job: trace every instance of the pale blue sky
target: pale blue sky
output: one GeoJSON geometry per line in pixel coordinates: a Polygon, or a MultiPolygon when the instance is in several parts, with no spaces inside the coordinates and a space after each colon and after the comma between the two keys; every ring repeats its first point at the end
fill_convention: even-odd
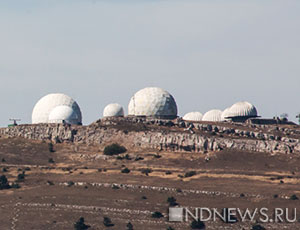
{"type": "Polygon", "coordinates": [[[7,126],[9,117],[19,117],[25,123],[30,123],[32,108],[40,97],[53,92],[63,92],[73,97],[81,107],[84,124],[89,124],[102,116],[102,111],[106,104],[117,101],[126,109],[131,96],[138,90],[147,86],[157,86],[168,90],[176,99],[180,115],[196,110],[204,112],[214,108],[223,109],[240,100],[246,100],[256,105],[261,116],[270,117],[286,112],[294,122],[296,114],[300,109],[300,1],[254,0],[174,0],[156,1],[142,0],[136,1],[106,0],[54,0],[0,1],[0,102],[2,110],[0,121],[0,126],[7,126]]]}

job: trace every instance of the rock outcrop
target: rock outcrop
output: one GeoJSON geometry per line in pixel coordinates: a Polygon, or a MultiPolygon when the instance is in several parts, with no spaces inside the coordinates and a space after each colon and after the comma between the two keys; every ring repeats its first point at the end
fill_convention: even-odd
{"type": "Polygon", "coordinates": [[[7,138],[20,137],[35,140],[50,141],[58,143],[69,143],[105,146],[110,143],[118,142],[132,149],[150,149],[179,152],[199,152],[204,153],[212,151],[217,151],[225,149],[230,150],[238,150],[275,153],[300,153],[299,129],[287,129],[281,130],[276,127],[267,127],[240,125],[230,126],[219,123],[214,124],[185,122],[180,120],[168,121],[170,120],[152,120],[132,118],[116,118],[114,119],[106,119],[100,120],[88,126],[64,125],[54,124],[24,125],[0,129],[0,134],[2,138],[7,138]],[[289,136],[292,132],[292,137],[289,136]]]}

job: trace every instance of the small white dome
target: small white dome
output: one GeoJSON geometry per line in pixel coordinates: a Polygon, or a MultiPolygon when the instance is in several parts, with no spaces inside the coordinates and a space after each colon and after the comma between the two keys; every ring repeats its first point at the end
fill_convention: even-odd
{"type": "Polygon", "coordinates": [[[82,122],[79,119],[77,114],[71,107],[63,105],[64,106],[58,106],[53,109],[50,113],[49,118],[49,123],[65,123],[63,122],[70,124],[78,124],[82,122]]]}
{"type": "Polygon", "coordinates": [[[203,117],[203,114],[200,112],[190,112],[186,114],[185,114],[183,118],[183,120],[190,121],[201,121],[203,117]]]}
{"type": "Polygon", "coordinates": [[[244,101],[245,102],[238,102],[231,106],[229,112],[228,117],[256,117],[257,115],[257,111],[255,107],[255,106],[248,102],[244,101]]]}
{"type": "Polygon", "coordinates": [[[221,117],[221,121],[226,121],[229,119],[226,117],[229,117],[230,107],[227,108],[222,112],[221,117]]]}
{"type": "Polygon", "coordinates": [[[83,122],[82,121],[82,117],[80,109],[77,103],[70,97],[64,94],[58,93],[54,94],[49,94],[40,99],[35,106],[32,113],[32,123],[35,124],[44,123],[48,123],[49,121],[49,116],[53,109],[57,107],[57,106],[61,106],[63,105],[71,107],[77,115],[79,123],[83,122]]]}
{"type": "Polygon", "coordinates": [[[171,94],[164,90],[160,88],[154,87],[149,87],[141,90],[136,93],[131,99],[128,106],[128,114],[136,116],[150,116],[164,118],[173,118],[177,117],[177,106],[175,100],[171,94]]]}
{"type": "Polygon", "coordinates": [[[124,111],[123,107],[119,104],[115,103],[113,103],[108,105],[107,105],[104,110],[103,113],[103,117],[123,117],[124,115],[124,111]]]}
{"type": "Polygon", "coordinates": [[[210,121],[217,122],[222,120],[221,115],[222,115],[222,111],[221,110],[213,109],[215,110],[211,110],[205,113],[202,119],[202,121],[210,121]]]}

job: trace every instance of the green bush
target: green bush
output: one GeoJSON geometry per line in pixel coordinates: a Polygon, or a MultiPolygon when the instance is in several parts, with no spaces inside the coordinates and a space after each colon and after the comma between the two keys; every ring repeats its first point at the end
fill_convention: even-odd
{"type": "Polygon", "coordinates": [[[85,224],[85,221],[83,217],[81,217],[74,225],[74,229],[77,230],[86,230],[90,228],[90,226],[85,224]]]}
{"type": "Polygon", "coordinates": [[[131,222],[128,222],[127,226],[126,224],[127,229],[125,230],[133,230],[133,226],[131,222]]]}
{"type": "Polygon", "coordinates": [[[24,172],[20,174],[18,174],[17,179],[16,181],[19,182],[23,182],[25,179],[25,172],[24,172]]]}
{"type": "Polygon", "coordinates": [[[111,220],[110,218],[106,217],[104,217],[103,222],[104,226],[107,227],[113,227],[114,225],[111,220]]]}
{"type": "Polygon", "coordinates": [[[3,176],[0,176],[0,190],[6,189],[10,189],[11,187],[9,184],[9,183],[5,175],[1,175],[3,176]]]}
{"type": "Polygon", "coordinates": [[[164,217],[162,213],[160,212],[156,212],[158,211],[154,212],[153,212],[151,216],[153,217],[151,218],[160,218],[164,217]]]}
{"type": "Polygon", "coordinates": [[[172,206],[176,206],[179,204],[175,201],[177,200],[173,197],[168,197],[167,202],[168,204],[169,202],[169,206],[174,207],[172,206]]]}
{"type": "Polygon", "coordinates": [[[262,226],[258,224],[254,225],[253,225],[251,230],[264,230],[266,229],[262,226]]]}
{"type": "Polygon", "coordinates": [[[144,169],[142,169],[141,172],[146,175],[148,176],[150,172],[151,173],[154,171],[152,169],[148,168],[144,169]]]}
{"type": "Polygon", "coordinates": [[[54,158],[49,158],[48,161],[48,163],[54,163],[56,162],[52,159],[54,158]]]}
{"type": "Polygon", "coordinates": [[[199,220],[198,221],[194,220],[191,224],[191,229],[197,229],[201,230],[205,229],[205,225],[204,222],[203,222],[199,220]]]}
{"type": "Polygon", "coordinates": [[[130,174],[130,170],[127,168],[125,168],[120,172],[128,174],[129,172],[130,174]]]}
{"type": "Polygon", "coordinates": [[[11,188],[18,189],[22,187],[17,183],[13,183],[11,186],[11,188]]]}
{"type": "Polygon", "coordinates": [[[55,152],[54,147],[55,146],[51,143],[49,143],[48,146],[49,152],[55,152]]]}
{"type": "Polygon", "coordinates": [[[295,194],[291,196],[290,199],[291,200],[298,200],[299,199],[295,194]]]}
{"type": "Polygon", "coordinates": [[[185,174],[184,176],[185,178],[192,177],[197,174],[195,171],[190,171],[186,173],[185,174]]]}
{"type": "Polygon", "coordinates": [[[110,155],[108,156],[117,155],[123,153],[124,153],[128,150],[126,148],[120,145],[115,143],[116,144],[112,144],[105,147],[104,151],[104,155],[110,155]]]}

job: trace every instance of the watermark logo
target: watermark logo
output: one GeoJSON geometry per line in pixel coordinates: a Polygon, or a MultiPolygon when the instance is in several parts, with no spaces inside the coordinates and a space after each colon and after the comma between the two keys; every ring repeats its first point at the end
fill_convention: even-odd
{"type": "Polygon", "coordinates": [[[201,221],[206,222],[211,221],[215,222],[220,220],[226,223],[234,223],[240,221],[242,222],[258,220],[263,223],[293,223],[297,222],[297,209],[289,209],[275,208],[274,210],[270,210],[267,208],[263,208],[251,210],[250,209],[242,210],[238,208],[227,208],[223,209],[209,208],[196,208],[192,209],[181,207],[174,207],[169,209],[169,222],[187,222],[191,220],[201,221]]]}

